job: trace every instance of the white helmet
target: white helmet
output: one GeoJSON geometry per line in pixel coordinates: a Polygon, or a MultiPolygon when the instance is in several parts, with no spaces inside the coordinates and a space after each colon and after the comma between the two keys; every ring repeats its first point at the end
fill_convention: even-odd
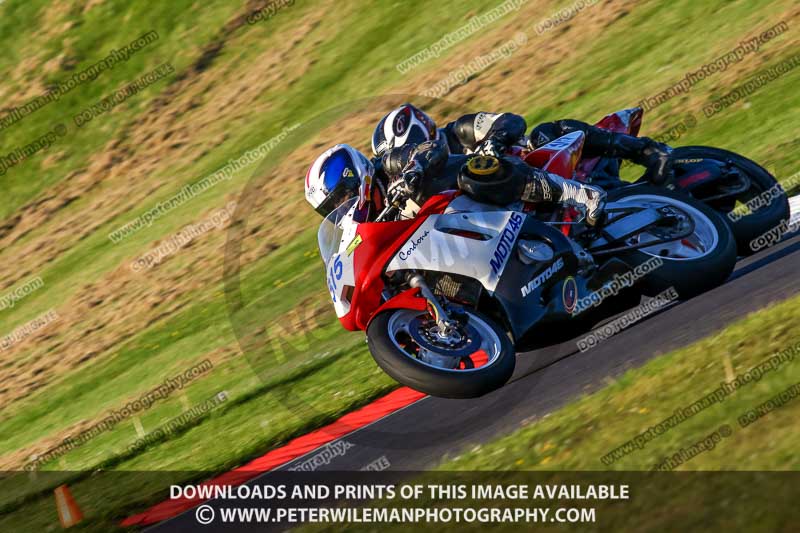
{"type": "Polygon", "coordinates": [[[434,139],[439,139],[441,135],[434,121],[425,113],[411,104],[404,104],[381,119],[374,132],[372,140],[372,151],[375,156],[381,156],[388,150],[408,144],[417,144],[434,139]]]}
{"type": "Polygon", "coordinates": [[[321,216],[326,216],[340,205],[343,201],[355,197],[360,197],[359,207],[363,207],[371,197],[371,186],[374,173],[374,166],[364,155],[354,148],[346,144],[338,144],[326,151],[316,159],[307,172],[305,183],[305,194],[307,200],[321,216]]]}

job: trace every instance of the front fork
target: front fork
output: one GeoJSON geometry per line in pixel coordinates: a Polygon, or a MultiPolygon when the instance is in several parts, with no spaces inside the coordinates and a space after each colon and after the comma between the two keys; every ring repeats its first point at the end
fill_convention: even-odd
{"type": "Polygon", "coordinates": [[[408,283],[413,288],[419,289],[421,295],[425,298],[428,303],[429,311],[435,319],[439,334],[443,337],[449,336],[455,327],[457,327],[458,321],[450,318],[448,312],[428,286],[421,274],[413,272],[408,274],[408,283]]]}

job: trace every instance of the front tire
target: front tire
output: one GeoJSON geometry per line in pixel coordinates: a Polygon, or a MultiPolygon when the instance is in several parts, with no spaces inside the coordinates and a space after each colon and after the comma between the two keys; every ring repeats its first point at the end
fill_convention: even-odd
{"type": "Polygon", "coordinates": [[[607,200],[623,204],[627,202],[640,203],[667,204],[691,216],[695,226],[695,233],[673,245],[657,245],[621,254],[621,258],[636,268],[658,256],[663,264],[647,273],[640,282],[640,286],[645,294],[653,296],[673,287],[681,299],[688,299],[723,284],[734,270],[737,257],[735,240],[729,226],[720,214],[705,204],[694,199],[684,193],[671,191],[660,187],[642,184],[610,191],[607,200]]]}
{"type": "Polygon", "coordinates": [[[513,344],[504,331],[490,319],[472,310],[464,310],[468,319],[461,336],[471,337],[469,344],[451,349],[443,347],[437,351],[432,349],[424,336],[430,329],[430,322],[425,322],[428,313],[402,309],[394,309],[379,314],[372,321],[367,330],[367,338],[370,351],[377,364],[393,379],[413,389],[435,396],[446,398],[472,398],[484,395],[503,386],[510,378],[514,371],[516,356],[513,344]],[[458,359],[464,359],[454,368],[449,363],[458,359]],[[474,349],[472,356],[460,357],[474,349]]]}

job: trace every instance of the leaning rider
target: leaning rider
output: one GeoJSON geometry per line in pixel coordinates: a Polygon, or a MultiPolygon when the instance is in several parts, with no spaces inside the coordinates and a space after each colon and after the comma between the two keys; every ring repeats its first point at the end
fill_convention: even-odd
{"type": "Polygon", "coordinates": [[[372,219],[387,206],[410,198],[420,206],[427,197],[445,190],[462,189],[480,201],[500,205],[507,205],[519,200],[535,202],[552,201],[583,208],[587,211],[587,221],[591,224],[596,222],[601,213],[604,194],[600,189],[562,178],[531,167],[518,159],[481,156],[450,155],[439,141],[427,141],[418,145],[409,145],[388,151],[379,161],[380,171],[358,150],[346,144],[339,144],[327,150],[316,159],[307,172],[305,184],[306,199],[321,216],[326,216],[349,199],[358,198],[358,208],[363,214],[363,220],[372,219]],[[488,191],[475,189],[459,180],[463,170],[469,172],[467,160],[480,158],[485,161],[494,162],[495,180],[501,173],[510,186],[488,191]]]}

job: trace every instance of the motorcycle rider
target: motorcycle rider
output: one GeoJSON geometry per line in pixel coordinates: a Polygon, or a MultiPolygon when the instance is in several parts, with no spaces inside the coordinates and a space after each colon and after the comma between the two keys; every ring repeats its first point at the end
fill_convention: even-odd
{"type": "Polygon", "coordinates": [[[327,150],[316,159],[307,172],[305,183],[306,199],[322,216],[326,216],[347,200],[358,197],[359,218],[364,221],[382,211],[382,207],[410,199],[420,206],[429,197],[442,191],[460,188],[480,201],[505,206],[520,199],[533,202],[552,201],[585,208],[590,225],[596,222],[601,212],[604,195],[602,190],[565,179],[531,167],[519,159],[507,158],[498,159],[491,156],[450,155],[443,141],[427,141],[418,145],[408,144],[389,151],[378,161],[379,169],[359,151],[349,145],[339,144],[327,150]],[[472,185],[463,183],[464,173],[469,173],[471,166],[465,164],[471,159],[494,160],[496,164],[491,172],[481,171],[481,175],[471,175],[473,179],[505,179],[508,185],[504,187],[476,190],[472,185]]]}
{"type": "Polygon", "coordinates": [[[471,154],[481,147],[485,149],[490,145],[498,149],[509,146],[523,140],[527,126],[524,117],[511,113],[491,113],[479,112],[465,115],[439,129],[428,115],[411,104],[404,104],[383,117],[376,127],[372,139],[373,156],[381,157],[389,150],[408,144],[420,144],[426,141],[435,140],[445,141],[450,154],[471,154]]]}
{"type": "MultiPolygon", "coordinates": [[[[582,131],[586,135],[582,154],[585,158],[604,157],[626,159],[636,164],[646,167],[645,178],[654,184],[660,184],[667,180],[673,170],[670,156],[672,149],[668,146],[647,137],[639,137],[608,131],[571,118],[551,122],[543,123],[532,129],[529,141],[529,147],[534,150],[564,135],[577,131],[582,131]]],[[[620,181],[616,175],[616,182],[620,181]]]]}
{"type": "MultiPolygon", "coordinates": [[[[409,194],[418,179],[424,178],[423,184],[443,171],[448,154],[467,154],[478,153],[499,157],[513,144],[527,144],[532,150],[568,133],[581,130],[585,136],[583,154],[588,157],[600,156],[629,159],[648,168],[648,177],[654,181],[663,180],[670,170],[669,147],[646,138],[610,132],[576,120],[564,120],[541,124],[532,130],[530,140],[525,139],[526,122],[521,116],[510,113],[490,113],[482,112],[465,115],[439,129],[428,115],[411,104],[404,104],[383,117],[374,131],[372,142],[373,153],[381,158],[382,165],[378,165],[389,178],[389,200],[393,201],[405,194],[409,194]]],[[[587,223],[596,223],[602,211],[605,194],[600,188],[574,181],[527,166],[516,165],[503,157],[503,163],[500,168],[504,174],[509,174],[509,186],[487,196],[484,188],[479,192],[465,187],[465,191],[483,201],[505,204],[518,200],[529,202],[553,201],[587,209],[587,223]]]]}
{"type": "Polygon", "coordinates": [[[442,128],[437,128],[434,120],[421,110],[410,104],[404,104],[386,115],[376,126],[372,140],[373,155],[382,157],[386,151],[408,144],[417,144],[432,140],[444,140],[451,154],[468,154],[477,152],[498,156],[510,146],[517,144],[536,149],[566,134],[581,130],[586,135],[582,153],[584,157],[605,157],[626,159],[647,168],[646,178],[656,183],[662,183],[671,173],[670,148],[647,137],[638,137],[608,131],[577,120],[567,119],[543,123],[532,129],[529,138],[525,138],[526,122],[523,117],[510,113],[490,113],[482,112],[464,115],[442,128]]]}

